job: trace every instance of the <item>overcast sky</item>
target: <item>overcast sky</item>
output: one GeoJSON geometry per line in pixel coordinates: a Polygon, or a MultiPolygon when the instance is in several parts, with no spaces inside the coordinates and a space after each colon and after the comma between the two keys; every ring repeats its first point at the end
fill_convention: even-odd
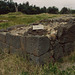
{"type": "Polygon", "coordinates": [[[29,1],[30,5],[33,5],[31,4],[42,7],[44,6],[48,7],[51,6],[55,6],[59,8],[60,9],[63,7],[67,7],[73,9],[75,9],[75,0],[12,0],[15,2],[19,3],[23,3],[29,1]]]}

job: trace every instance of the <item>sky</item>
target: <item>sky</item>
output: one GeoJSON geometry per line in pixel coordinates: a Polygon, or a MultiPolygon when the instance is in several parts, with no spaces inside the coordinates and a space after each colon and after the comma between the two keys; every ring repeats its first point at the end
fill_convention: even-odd
{"type": "Polygon", "coordinates": [[[23,3],[28,1],[30,4],[31,5],[35,5],[40,7],[47,6],[45,7],[55,6],[59,8],[60,9],[64,7],[67,7],[71,9],[75,9],[75,0],[12,0],[15,2],[19,3],[23,3]]]}

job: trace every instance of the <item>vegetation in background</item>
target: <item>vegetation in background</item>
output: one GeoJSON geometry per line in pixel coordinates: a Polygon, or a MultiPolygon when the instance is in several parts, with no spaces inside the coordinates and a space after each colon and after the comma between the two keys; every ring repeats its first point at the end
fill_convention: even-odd
{"type": "Polygon", "coordinates": [[[54,7],[49,7],[47,10],[48,13],[57,14],[58,14],[59,11],[57,7],[53,6],[54,7]]]}
{"type": "Polygon", "coordinates": [[[70,10],[69,8],[65,7],[62,8],[60,12],[59,9],[56,7],[55,6],[46,8],[45,6],[41,8],[36,6],[37,5],[30,5],[29,2],[28,2],[21,4],[22,3],[18,4],[14,2],[12,1],[14,0],[0,0],[0,14],[6,14],[10,12],[21,12],[25,14],[38,14],[45,13],[56,14],[60,14],[58,13],[62,14],[66,14],[73,13],[74,15],[75,11],[75,10],[70,10]]]}
{"type": "Polygon", "coordinates": [[[63,14],[67,14],[71,13],[71,10],[65,7],[61,9],[60,13],[63,14]]]}

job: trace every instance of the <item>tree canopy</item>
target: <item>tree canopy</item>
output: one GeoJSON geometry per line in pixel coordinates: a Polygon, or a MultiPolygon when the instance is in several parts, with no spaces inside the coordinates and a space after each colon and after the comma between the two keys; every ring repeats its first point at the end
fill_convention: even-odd
{"type": "Polygon", "coordinates": [[[67,14],[71,13],[71,10],[69,8],[65,7],[63,7],[60,12],[62,14],[67,14]]]}
{"type": "Polygon", "coordinates": [[[14,2],[12,1],[14,0],[0,0],[0,14],[6,14],[10,12],[19,12],[17,11],[27,14],[36,14],[45,13],[56,14],[61,13],[59,14],[64,14],[75,13],[75,10],[71,10],[66,7],[63,7],[59,13],[59,9],[56,7],[55,6],[46,8],[45,6],[41,8],[36,6],[37,5],[30,5],[29,2],[28,2],[21,4],[22,3],[18,4],[14,2]]]}

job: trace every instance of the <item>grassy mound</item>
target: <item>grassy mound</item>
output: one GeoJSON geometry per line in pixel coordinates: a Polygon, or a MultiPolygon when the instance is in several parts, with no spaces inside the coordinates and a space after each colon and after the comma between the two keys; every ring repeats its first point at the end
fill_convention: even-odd
{"type": "Polygon", "coordinates": [[[20,12],[16,12],[18,13],[9,13],[4,15],[0,15],[0,20],[8,20],[5,22],[0,22],[0,29],[9,27],[15,25],[27,25],[32,23],[37,22],[43,19],[45,19],[57,17],[62,16],[60,15],[52,14],[42,13],[44,14],[31,15],[27,15],[20,12]]]}

